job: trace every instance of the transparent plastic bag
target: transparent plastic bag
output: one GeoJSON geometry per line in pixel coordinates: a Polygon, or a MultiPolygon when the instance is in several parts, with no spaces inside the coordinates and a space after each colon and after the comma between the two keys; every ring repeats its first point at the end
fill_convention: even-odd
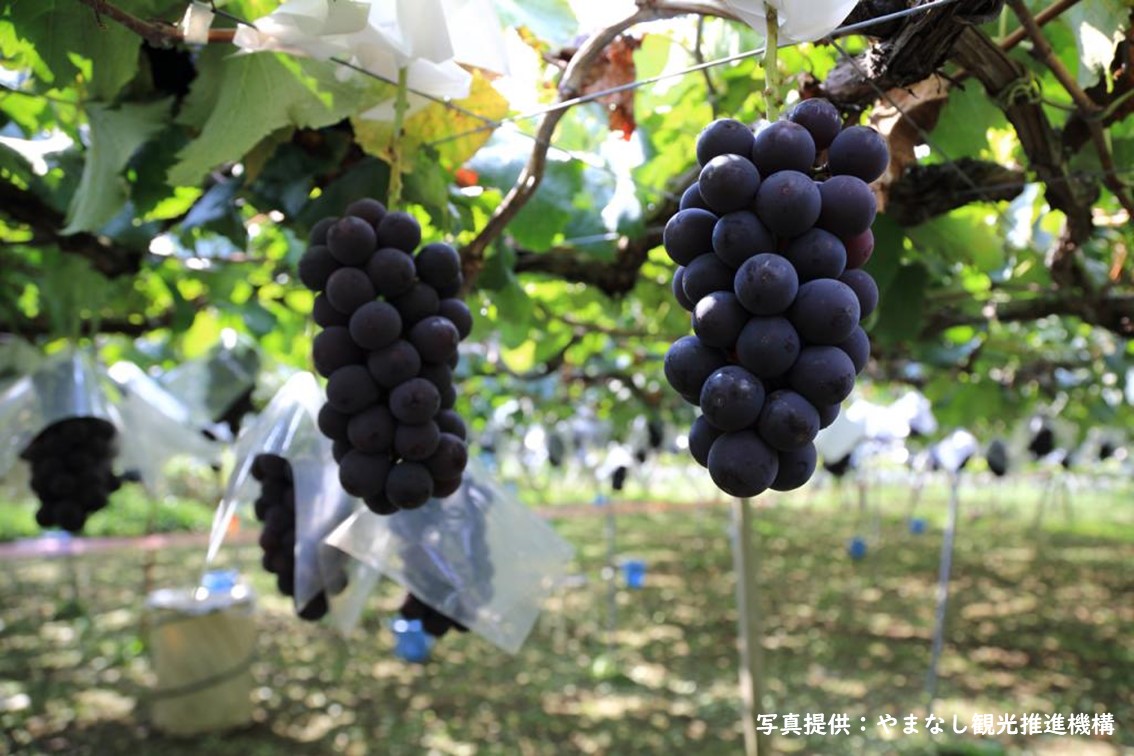
{"type": "Polygon", "coordinates": [[[223,342],[205,357],[185,362],[160,376],[159,383],[169,392],[180,399],[194,417],[194,424],[204,428],[212,428],[219,417],[246,392],[255,386],[260,367],[260,358],[254,344],[240,339],[234,332],[226,331],[222,336],[223,342]]]}
{"type": "Polygon", "coordinates": [[[421,508],[382,517],[362,508],[332,533],[327,542],[401,584],[429,606],[474,631],[509,653],[516,653],[532,629],[544,598],[565,575],[575,550],[545,522],[495,483],[481,463],[470,459],[461,488],[447,499],[434,499],[421,508]]]}
{"type": "Polygon", "coordinates": [[[191,458],[206,464],[217,464],[220,460],[223,446],[207,439],[187,406],[136,365],[128,362],[118,362],[108,370],[108,374],[119,390],[120,398],[117,409],[128,432],[123,434],[121,456],[123,466],[140,472],[143,484],[151,494],[157,494],[162,488],[162,470],[169,461],[178,457],[191,458]]]}
{"type": "Polygon", "coordinates": [[[109,383],[94,356],[86,351],[72,350],[52,357],[43,363],[37,371],[16,381],[0,397],[0,469],[0,476],[5,475],[12,469],[21,452],[47,427],[64,419],[86,417],[101,419],[114,425],[121,436],[124,427],[122,419],[112,404],[113,397],[108,395],[109,383]]]}
{"type": "Polygon", "coordinates": [[[235,445],[235,465],[214,519],[206,560],[207,566],[214,560],[229,530],[233,517],[239,514],[249,521],[255,521],[253,505],[261,486],[251,474],[252,463],[259,454],[273,454],[284,458],[290,465],[294,489],[296,517],[295,571],[294,598],[297,611],[306,606],[321,592],[326,590],[334,625],[345,632],[356,622],[366,595],[378,577],[346,564],[342,554],[323,544],[329,533],[350,516],[357,503],[341,489],[328,440],[317,430],[316,417],[324,397],[314,375],[305,372],[292,375],[256,420],[244,428],[235,445]],[[346,586],[341,586],[343,574],[348,575],[346,586]]]}

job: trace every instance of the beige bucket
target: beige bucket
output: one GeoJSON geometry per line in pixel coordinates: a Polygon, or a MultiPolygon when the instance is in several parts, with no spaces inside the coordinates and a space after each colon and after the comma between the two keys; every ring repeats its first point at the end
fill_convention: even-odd
{"type": "Polygon", "coordinates": [[[239,585],[220,593],[205,593],[203,597],[195,597],[192,589],[161,589],[150,594],[146,606],[151,615],[146,639],[150,657],[157,676],[157,689],[152,695],[150,717],[154,728],[172,735],[187,735],[224,730],[250,723],[253,712],[251,663],[255,640],[254,595],[244,586],[239,585]]]}

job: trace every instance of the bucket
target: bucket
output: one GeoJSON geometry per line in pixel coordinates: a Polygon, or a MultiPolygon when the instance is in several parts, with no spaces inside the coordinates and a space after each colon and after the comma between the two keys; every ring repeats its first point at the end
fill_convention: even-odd
{"type": "Polygon", "coordinates": [[[207,575],[198,589],[159,589],[148,596],[146,606],[150,619],[146,641],[157,679],[157,689],[151,695],[151,722],[155,728],[167,734],[181,736],[220,731],[250,723],[253,715],[251,663],[256,635],[254,611],[254,596],[246,586],[237,583],[235,572],[218,572],[207,575]]]}
{"type": "Polygon", "coordinates": [[[641,589],[644,585],[646,573],[646,564],[644,560],[638,559],[627,559],[622,564],[624,579],[627,587],[633,589],[641,589]]]}
{"type": "Polygon", "coordinates": [[[391,624],[395,637],[395,655],[404,661],[421,664],[429,659],[432,642],[424,631],[422,622],[418,620],[397,619],[391,624]]]}
{"type": "Polygon", "coordinates": [[[847,547],[848,553],[852,560],[861,560],[867,555],[867,544],[865,539],[856,536],[849,541],[847,547]]]}
{"type": "Polygon", "coordinates": [[[922,518],[912,518],[909,522],[909,529],[911,534],[917,535],[924,534],[926,530],[926,520],[922,518]]]}

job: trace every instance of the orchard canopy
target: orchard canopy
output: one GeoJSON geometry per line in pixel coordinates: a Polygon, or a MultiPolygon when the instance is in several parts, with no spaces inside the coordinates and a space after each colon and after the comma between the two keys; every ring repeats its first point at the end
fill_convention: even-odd
{"type": "Polygon", "coordinates": [[[662,355],[690,322],[669,291],[673,266],[661,246],[662,230],[697,171],[694,143],[701,128],[718,116],[758,123],[770,99],[781,108],[807,97],[828,97],[851,123],[871,124],[889,140],[892,167],[875,186],[880,210],[870,271],[879,283],[882,304],[867,324],[874,346],[868,374],[876,387],[909,382],[922,388],[946,425],[1003,423],[1036,411],[1057,411],[1082,425],[1129,424],[1134,394],[1133,244],[1134,58],[1129,0],[883,0],[806,3],[818,15],[851,11],[839,30],[785,27],[775,76],[765,77],[758,3],[741,1],[377,0],[372,5],[344,0],[234,0],[213,5],[162,0],[8,0],[0,15],[0,333],[50,349],[65,339],[94,337],[105,358],[169,365],[206,352],[226,328],[245,334],[280,364],[308,365],[312,298],[294,275],[311,223],[362,196],[385,197],[400,176],[402,204],[422,222],[426,240],[450,240],[461,251],[469,304],[477,317],[464,395],[474,416],[518,393],[536,393],[554,415],[588,400],[614,416],[688,411],[662,378],[662,355]],[[400,70],[410,109],[395,113],[400,70]]]}

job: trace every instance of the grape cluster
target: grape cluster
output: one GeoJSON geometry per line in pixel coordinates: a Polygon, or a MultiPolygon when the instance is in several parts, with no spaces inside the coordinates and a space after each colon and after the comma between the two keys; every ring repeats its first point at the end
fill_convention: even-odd
{"type": "Polygon", "coordinates": [[[421,621],[424,631],[436,638],[443,637],[451,628],[463,633],[469,632],[467,627],[439,612],[423,602],[412,593],[408,593],[400,609],[400,614],[404,619],[421,621]]]}
{"type": "Polygon", "coordinates": [[[387,210],[380,201],[365,198],[349,205],[342,218],[323,218],[312,228],[309,247],[299,262],[300,280],[316,294],[312,317],[322,329],[312,343],[315,371],[327,378],[326,401],[317,420],[322,434],[331,440],[343,488],[380,515],[419,507],[432,497],[446,497],[458,489],[468,459],[465,424],[453,408],[457,395],[452,374],[458,363],[458,343],[472,331],[472,315],[457,295],[463,283],[459,254],[446,243],[421,245],[421,228],[409,213],[387,210]]]}
{"type": "MultiPolygon", "coordinates": [[[[255,515],[263,524],[259,542],[262,552],[262,566],[270,573],[276,575],[278,590],[285,596],[294,597],[295,587],[296,503],[291,466],[285,458],[272,454],[258,454],[253,461],[250,474],[261,484],[261,491],[254,504],[255,515]]],[[[327,592],[336,595],[346,588],[347,578],[345,571],[334,575],[334,580],[297,612],[299,617],[308,621],[317,621],[327,614],[329,609],[327,592]]]]}
{"type": "Polygon", "coordinates": [[[999,439],[994,439],[990,444],[986,452],[986,460],[990,471],[997,477],[1004,477],[1008,470],[1008,451],[1007,446],[1003,440],[999,439]]]}
{"type": "Polygon", "coordinates": [[[121,487],[123,479],[113,473],[112,464],[118,450],[115,426],[108,421],[91,417],[72,417],[53,423],[42,430],[22,452],[20,457],[31,465],[30,487],[41,502],[36,514],[36,522],[43,528],[60,527],[75,534],[81,531],[88,517],[106,506],[110,495],[121,487]]]}
{"type": "Polygon", "coordinates": [[[722,491],[738,497],[754,496],[768,489],[784,491],[799,487],[812,477],[818,456],[812,442],[819,430],[832,423],[868,360],[871,343],[860,324],[878,304],[878,289],[872,277],[861,269],[873,252],[876,201],[869,184],[885,172],[890,158],[885,140],[870,127],[843,127],[837,108],[823,99],[802,101],[785,119],[770,124],[755,134],[739,121],[724,118],[710,123],[697,139],[696,156],[702,168],[698,180],[687,189],[663,233],[664,248],[678,266],[672,281],[674,297],[692,316],[693,335],[676,340],[664,357],[666,379],[686,400],[702,409],[689,434],[689,451],[722,491]]]}

